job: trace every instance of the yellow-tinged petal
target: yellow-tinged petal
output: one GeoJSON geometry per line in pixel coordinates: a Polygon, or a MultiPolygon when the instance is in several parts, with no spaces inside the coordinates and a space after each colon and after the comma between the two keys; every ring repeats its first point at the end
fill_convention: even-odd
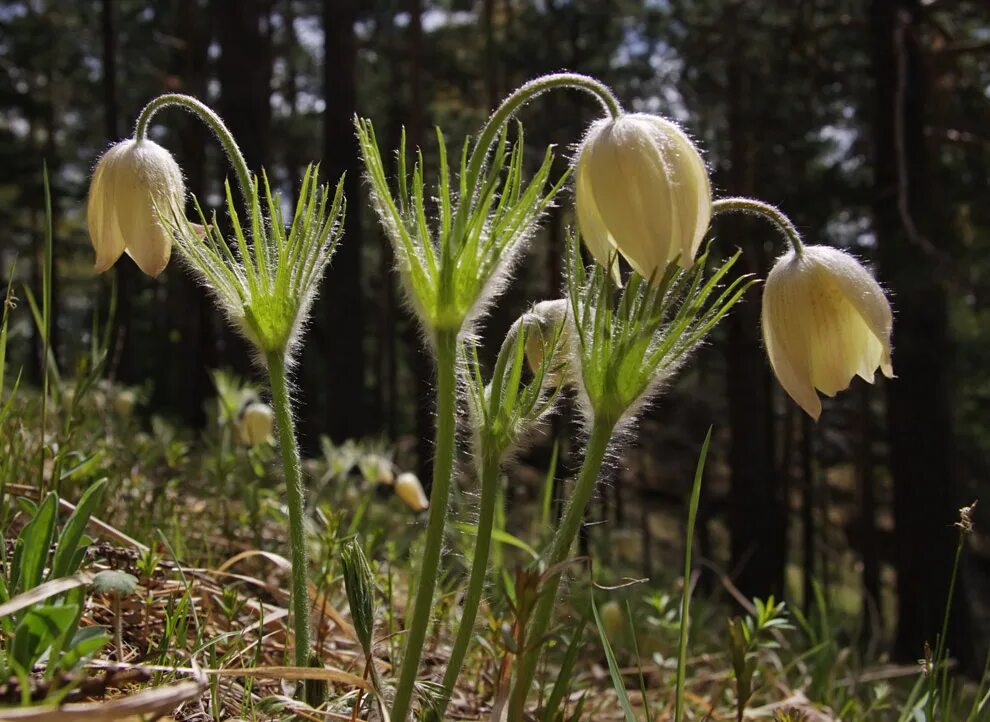
{"type": "Polygon", "coordinates": [[[808,313],[808,298],[802,283],[802,270],[793,257],[781,259],[771,271],[764,286],[761,322],[766,349],[774,372],[786,392],[811,416],[817,420],[821,412],[821,403],[811,382],[810,365],[810,347],[807,329],[811,319],[808,313]]]}
{"type": "Polygon", "coordinates": [[[617,250],[608,230],[605,226],[591,191],[586,156],[578,161],[576,183],[576,208],[580,233],[585,244],[592,256],[601,266],[611,269],[611,273],[616,283],[620,283],[621,279],[617,261],[617,250]]]}
{"type": "MultiPolygon", "coordinates": [[[[893,325],[893,316],[891,308],[882,288],[872,275],[853,257],[837,249],[823,246],[816,247],[816,260],[827,269],[828,276],[860,316],[879,346],[879,361],[873,365],[873,369],[879,367],[886,377],[893,378],[893,370],[891,356],[891,340],[893,325]]],[[[872,381],[873,376],[871,368],[868,380],[872,381]]]]}
{"type": "Polygon", "coordinates": [[[115,149],[111,149],[103,158],[93,174],[87,205],[87,223],[92,245],[96,253],[95,270],[99,273],[105,272],[113,265],[124,251],[124,240],[117,227],[109,190],[114,185],[112,177],[114,173],[113,158],[115,149]]]}

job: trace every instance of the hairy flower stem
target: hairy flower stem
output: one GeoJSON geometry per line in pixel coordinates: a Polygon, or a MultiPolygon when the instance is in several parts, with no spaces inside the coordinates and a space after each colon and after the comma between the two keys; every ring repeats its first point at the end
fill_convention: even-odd
{"type": "Polygon", "coordinates": [[[457,333],[447,330],[439,330],[436,337],[437,385],[437,420],[432,488],[430,494],[430,511],[421,565],[416,577],[417,589],[396,691],[390,716],[393,722],[404,722],[409,714],[412,696],[427,630],[430,621],[443,541],[454,455],[456,408],[456,355],[457,333]]]}
{"type": "Polygon", "coordinates": [[[516,681],[510,699],[508,713],[508,722],[521,722],[524,718],[525,703],[532,684],[544,637],[551,620],[561,579],[560,564],[564,562],[583,522],[587,505],[592,496],[615,424],[596,419],[593,424],[582,467],[562,520],[555,533],[545,563],[550,575],[544,580],[538,601],[526,631],[524,649],[518,662],[516,681]]]}
{"type": "Polygon", "coordinates": [[[272,404],[275,415],[284,470],[289,518],[291,561],[291,598],[294,628],[294,659],[297,667],[309,667],[310,641],[309,617],[310,611],[306,568],[307,564],[304,525],[304,504],[300,465],[300,455],[296,441],[294,423],[286,373],[284,354],[275,352],[266,355],[272,395],[272,404]]]}
{"type": "Polygon", "coordinates": [[[754,199],[743,197],[731,197],[713,201],[712,210],[713,217],[723,213],[738,212],[761,217],[773,224],[786,239],[797,255],[801,256],[804,251],[804,244],[798,231],[791,220],[781,211],[773,205],[754,199]]]}
{"type": "Polygon", "coordinates": [[[195,98],[184,94],[165,94],[155,98],[142,109],[135,126],[135,139],[139,141],[146,138],[148,125],[155,114],[166,107],[179,107],[198,117],[204,124],[208,126],[222,146],[237,176],[239,187],[249,210],[254,204],[253,184],[247,164],[233,136],[220,117],[211,108],[195,98]]]}
{"type": "Polygon", "coordinates": [[[473,635],[478,610],[486,581],[497,499],[497,490],[500,467],[498,459],[486,458],[481,471],[481,492],[479,517],[477,523],[477,533],[470,575],[462,609],[462,617],[443,680],[443,695],[438,704],[433,720],[442,720],[461,670],[461,666],[473,635]]]}

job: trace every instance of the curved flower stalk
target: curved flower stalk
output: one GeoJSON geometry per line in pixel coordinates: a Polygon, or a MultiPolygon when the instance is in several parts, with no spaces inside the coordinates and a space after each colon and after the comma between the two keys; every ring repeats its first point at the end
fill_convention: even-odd
{"type": "Polygon", "coordinates": [[[576,236],[570,236],[567,257],[568,293],[573,322],[576,386],[589,429],[585,458],[560,523],[542,562],[545,574],[536,606],[527,629],[509,705],[509,719],[520,721],[552,615],[561,578],[561,565],[567,559],[582,522],[614,433],[619,427],[632,423],[638,410],[668,381],[720,320],[729,312],[755,280],[744,275],[720,286],[739,257],[738,253],[706,275],[707,251],[688,270],[672,264],[650,282],[634,273],[618,296],[604,267],[596,263],[589,270],[581,261],[576,236]]]}
{"type": "Polygon", "coordinates": [[[452,694],[472,637],[486,581],[498,494],[498,482],[502,464],[518,447],[520,441],[552,411],[558,396],[558,379],[566,370],[566,331],[568,303],[562,299],[538,303],[512,325],[501,347],[489,383],[484,383],[475,345],[464,351],[469,369],[468,396],[474,434],[472,445],[480,482],[480,495],[476,537],[471,569],[462,608],[462,616],[444,676],[442,693],[433,710],[434,719],[442,719],[452,694]],[[532,363],[532,376],[524,380],[524,368],[532,363]]]}
{"type": "Polygon", "coordinates": [[[396,722],[403,722],[409,715],[417,674],[431,614],[443,540],[453,462],[457,379],[456,360],[458,343],[505,285],[515,260],[567,177],[551,182],[552,152],[548,149],[538,170],[528,184],[523,182],[522,130],[514,144],[510,144],[507,123],[523,105],[542,93],[555,88],[574,88],[593,94],[614,118],[622,111],[610,89],[593,79],[579,74],[562,73],[540,77],[521,86],[504,100],[480,131],[473,149],[464,142],[457,178],[452,178],[442,133],[437,132],[440,155],[439,180],[434,193],[426,192],[422,154],[418,153],[410,176],[407,170],[404,135],[398,156],[398,188],[392,192],[371,121],[355,119],[356,130],[374,207],[392,245],[398,269],[410,303],[425,330],[437,360],[437,419],[434,472],[424,551],[391,716],[396,722]],[[435,213],[427,207],[427,197],[437,197],[435,213]]]}
{"type": "Polygon", "coordinates": [[[790,219],[774,206],[751,198],[727,198],[716,201],[713,206],[714,213],[739,212],[759,216],[773,224],[790,245],[790,249],[775,262],[764,287],[761,315],[761,328],[768,357],[778,381],[791,398],[816,421],[823,408],[815,389],[830,397],[847,388],[855,375],[873,384],[877,368],[888,378],[893,378],[891,341],[893,316],[889,302],[881,286],[853,256],[841,250],[826,246],[804,244],[790,219]]]}
{"type": "MultiPolygon", "coordinates": [[[[174,241],[188,265],[210,291],[234,327],[252,343],[269,375],[274,416],[285,475],[289,516],[292,575],[291,591],[294,629],[294,654],[296,666],[309,666],[309,608],[304,529],[304,507],[299,454],[295,433],[287,372],[323,273],[341,236],[344,201],[341,181],[334,192],[317,182],[317,170],[312,166],[307,169],[291,222],[286,225],[279,195],[272,192],[263,173],[261,185],[252,177],[232,135],[214,110],[189,95],[167,94],[152,100],[139,115],[133,139],[115,145],[96,169],[90,195],[90,225],[94,245],[107,261],[121,244],[133,255],[132,243],[147,244],[140,232],[152,227],[168,241],[157,243],[153,270],[160,271],[169,258],[166,251],[174,241]],[[234,205],[230,184],[226,185],[226,200],[234,231],[233,249],[219,231],[214,213],[209,224],[197,201],[200,225],[189,222],[182,208],[181,174],[168,152],[146,139],[150,121],[160,110],[173,106],[193,113],[215,133],[233,168],[249,214],[247,229],[243,228],[234,205]],[[106,228],[115,218],[135,220],[120,224],[115,234],[107,235],[106,228]],[[125,162],[127,173],[106,170],[108,156],[114,165],[125,162]],[[123,193],[120,184],[127,178],[137,178],[134,187],[123,193]]],[[[271,419],[257,418],[251,436],[262,436],[271,419]]]]}

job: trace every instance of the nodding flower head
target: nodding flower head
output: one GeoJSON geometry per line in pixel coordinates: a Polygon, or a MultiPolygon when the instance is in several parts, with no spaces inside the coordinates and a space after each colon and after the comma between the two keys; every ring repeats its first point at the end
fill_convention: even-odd
{"type": "Polygon", "coordinates": [[[768,276],[763,292],[762,329],[767,352],[775,374],[786,391],[811,417],[818,419],[822,408],[816,389],[830,397],[847,388],[855,374],[872,383],[878,367],[887,378],[893,378],[891,355],[892,310],[881,287],[868,271],[848,253],[826,246],[806,246],[800,255],[791,250],[777,261],[768,276]]]}
{"type": "Polygon", "coordinates": [[[711,187],[704,163],[697,149],[685,133],[672,122],[654,115],[635,113],[598,121],[591,125],[578,151],[576,165],[576,208],[581,235],[591,254],[604,266],[613,265],[613,276],[618,280],[618,270],[614,264],[615,252],[621,254],[638,274],[646,278],[662,276],[664,269],[675,260],[684,268],[690,267],[708,228],[712,213],[711,187]]]}
{"type": "Polygon", "coordinates": [[[160,214],[181,213],[184,205],[185,189],[181,171],[171,154],[163,147],[148,139],[128,139],[115,144],[107,150],[97,163],[91,180],[87,210],[87,223],[92,244],[96,253],[95,270],[102,273],[112,266],[125,251],[145,274],[156,277],[166,268],[171,254],[172,234],[160,221],[160,214]]]}
{"type": "Polygon", "coordinates": [[[410,472],[404,472],[395,479],[394,490],[397,496],[411,509],[415,512],[422,512],[429,508],[429,501],[417,476],[410,472]]]}
{"type": "Polygon", "coordinates": [[[236,430],[238,441],[245,446],[256,446],[271,443],[274,423],[274,414],[272,409],[265,403],[258,401],[251,401],[243,407],[237,419],[236,430]]]}

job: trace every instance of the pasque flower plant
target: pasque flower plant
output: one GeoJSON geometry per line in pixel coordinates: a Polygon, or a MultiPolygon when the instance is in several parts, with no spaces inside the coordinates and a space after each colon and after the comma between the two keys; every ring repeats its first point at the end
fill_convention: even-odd
{"type": "MultiPolygon", "coordinates": [[[[91,236],[98,255],[97,270],[106,270],[124,249],[152,276],[165,268],[173,241],[187,265],[211,293],[236,330],[253,345],[257,359],[269,375],[274,416],[282,457],[288,503],[292,572],[291,595],[294,631],[294,654],[296,666],[308,666],[310,653],[309,630],[310,603],[306,569],[303,490],[287,373],[321,279],[341,234],[344,202],[341,182],[334,191],[318,182],[316,167],[307,168],[291,220],[283,217],[281,197],[273,193],[264,174],[260,180],[251,174],[227,126],[210,108],[194,98],[170,93],[154,99],[140,113],[133,138],[115,144],[99,162],[91,184],[88,212],[91,236]],[[215,133],[232,165],[248,217],[243,223],[230,184],[226,184],[226,207],[233,229],[233,241],[226,240],[213,213],[209,219],[196,201],[198,224],[187,220],[181,173],[168,151],[147,139],[148,125],[158,111],[171,106],[193,113],[215,133]]],[[[253,444],[270,429],[271,417],[256,408],[251,419],[245,418],[246,435],[253,444]]]]}
{"type": "Polygon", "coordinates": [[[522,126],[515,144],[510,146],[508,122],[523,105],[542,93],[555,88],[569,87],[589,92],[615,117],[622,110],[610,90],[598,81],[583,75],[564,73],[534,79],[509,95],[482,128],[473,148],[465,140],[457,178],[451,177],[443,134],[437,130],[440,166],[434,224],[426,200],[435,194],[426,191],[421,152],[408,177],[404,136],[398,155],[398,187],[393,193],[370,120],[356,119],[356,130],[374,207],[391,244],[402,283],[437,359],[437,426],[429,518],[416,591],[391,716],[398,721],[407,719],[430,618],[445,528],[454,454],[457,384],[456,349],[503,287],[513,264],[566,178],[551,182],[552,154],[549,148],[529,184],[523,181],[522,126]]]}

